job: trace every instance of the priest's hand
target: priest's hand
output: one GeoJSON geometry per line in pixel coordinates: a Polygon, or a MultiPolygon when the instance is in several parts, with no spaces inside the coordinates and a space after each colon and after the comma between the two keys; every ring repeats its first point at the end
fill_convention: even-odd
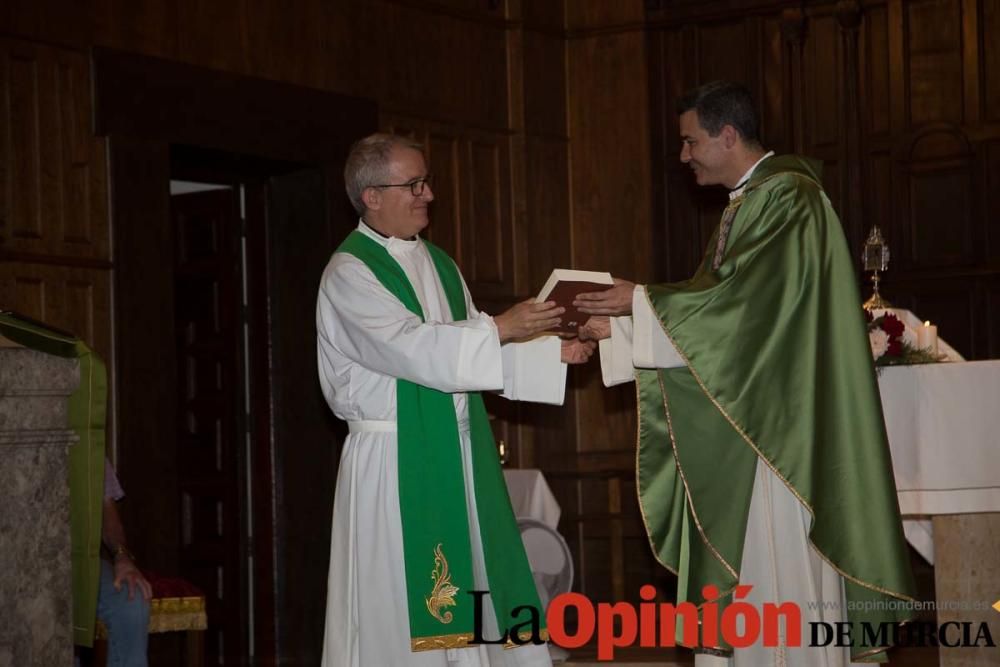
{"type": "Polygon", "coordinates": [[[579,336],[581,340],[588,341],[597,341],[611,337],[610,317],[596,315],[589,318],[587,322],[579,328],[579,336]]]}
{"type": "Polygon", "coordinates": [[[561,362],[568,364],[582,364],[589,360],[593,353],[597,344],[592,341],[585,341],[578,338],[572,338],[561,340],[561,362]]]}
{"type": "Polygon", "coordinates": [[[565,308],[556,306],[554,301],[538,303],[533,299],[528,299],[515,305],[503,313],[493,318],[498,330],[499,337],[501,344],[514,340],[527,338],[543,332],[553,330],[559,325],[561,320],[559,316],[565,312],[565,308]]]}
{"type": "Polygon", "coordinates": [[[624,279],[614,278],[614,286],[604,291],[578,294],[573,303],[581,312],[594,315],[602,315],[619,316],[632,314],[632,300],[635,284],[624,279]]]}

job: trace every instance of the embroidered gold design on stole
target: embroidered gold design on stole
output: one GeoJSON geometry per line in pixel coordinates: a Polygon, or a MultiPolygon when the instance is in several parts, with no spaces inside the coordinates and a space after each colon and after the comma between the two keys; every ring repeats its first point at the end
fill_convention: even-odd
{"type": "MultiPolygon", "coordinates": [[[[474,633],[459,633],[461,634],[444,635],[411,639],[411,651],[417,652],[422,651],[459,648],[467,648],[475,638],[474,633]]],[[[517,634],[521,643],[515,643],[512,639],[508,639],[503,645],[504,650],[516,649],[529,643],[533,638],[532,632],[522,632],[517,634]]],[[[539,638],[544,641],[550,641],[550,634],[544,629],[539,631],[539,638]]]]}
{"type": "Polygon", "coordinates": [[[743,199],[742,195],[731,201],[724,211],[721,221],[717,243],[712,265],[713,270],[717,270],[721,264],[726,246],[730,230],[738,209],[743,199]]]}
{"type": "Polygon", "coordinates": [[[425,603],[429,613],[442,623],[447,624],[453,620],[453,614],[449,611],[441,612],[447,607],[456,605],[455,596],[460,589],[452,584],[447,560],[439,543],[434,551],[435,566],[431,574],[434,585],[429,597],[425,598],[425,603]]]}

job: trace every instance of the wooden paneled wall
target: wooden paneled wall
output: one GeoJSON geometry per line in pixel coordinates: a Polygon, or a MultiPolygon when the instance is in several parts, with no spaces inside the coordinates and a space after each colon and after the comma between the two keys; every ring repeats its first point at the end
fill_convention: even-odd
{"type": "Polygon", "coordinates": [[[648,2],[653,104],[656,238],[666,262],[657,267],[662,276],[680,280],[691,273],[718,218],[724,194],[699,190],[678,160],[675,100],[687,88],[718,77],[746,82],[760,102],[766,146],[777,150],[797,152],[823,159],[825,187],[842,220],[849,243],[858,255],[871,225],[878,224],[889,241],[892,257],[883,292],[892,301],[938,323],[941,334],[970,359],[1000,356],[1000,313],[997,298],[1000,282],[1000,195],[996,189],[1000,122],[1000,4],[992,0],[897,0],[799,3],[752,1],[740,2],[648,2]]]}
{"type": "MultiPolygon", "coordinates": [[[[430,238],[455,254],[479,306],[493,313],[534,294],[555,266],[606,271],[635,280],[648,280],[652,274],[649,109],[642,2],[560,1],[507,3],[505,13],[452,13],[438,6],[438,15],[400,12],[408,19],[394,24],[392,53],[411,55],[406,71],[422,83],[422,72],[437,72],[439,87],[453,88],[453,97],[443,98],[445,91],[414,86],[387,88],[383,97],[383,127],[418,138],[426,145],[435,177],[435,206],[430,238]],[[463,37],[441,54],[438,46],[424,44],[424,34],[435,34],[464,22],[463,37]],[[471,59],[455,59],[455,45],[471,59]]],[[[633,387],[604,390],[596,364],[572,370],[564,408],[508,404],[498,400],[488,400],[498,438],[505,440],[513,465],[543,468],[565,512],[561,528],[576,556],[577,588],[598,599],[635,598],[639,585],[659,576],[639,519],[632,471],[635,424],[633,387]]]]}
{"type": "MultiPolygon", "coordinates": [[[[651,278],[654,259],[651,246],[649,101],[643,2],[566,2],[567,100],[569,151],[570,253],[574,267],[610,271],[613,275],[644,283],[651,278]]],[[[592,364],[577,374],[576,410],[577,436],[569,445],[573,450],[549,458],[543,467],[564,470],[554,477],[561,501],[569,505],[566,520],[577,524],[562,527],[566,533],[572,530],[571,543],[577,556],[580,590],[597,600],[637,600],[640,585],[654,582],[666,572],[653,561],[638,510],[634,480],[635,413],[634,388],[630,383],[610,390],[602,386],[598,364],[592,364]]]]}
{"type": "MultiPolygon", "coordinates": [[[[456,256],[480,306],[493,313],[534,294],[554,267],[604,269],[638,280],[651,274],[648,107],[642,1],[564,0],[305,0],[292,7],[269,0],[176,1],[80,0],[14,0],[0,4],[0,43],[3,47],[0,182],[0,307],[12,307],[81,334],[106,358],[113,378],[116,354],[130,358],[140,351],[114,349],[114,337],[112,309],[115,269],[132,260],[117,256],[111,242],[106,140],[93,137],[90,48],[100,47],[371,99],[378,103],[383,127],[418,137],[429,149],[436,199],[430,236],[456,256]]],[[[563,526],[578,557],[578,587],[606,600],[622,587],[622,518],[635,498],[628,479],[634,435],[631,389],[604,392],[594,365],[572,370],[565,408],[491,403],[497,434],[507,442],[513,465],[541,467],[554,474],[553,485],[566,510],[563,526]]],[[[141,483],[145,469],[166,454],[145,452],[141,443],[120,443],[118,460],[126,488],[141,483]]],[[[141,508],[125,508],[129,531],[142,532],[141,508]]],[[[640,536],[642,527],[633,522],[625,531],[640,536]]]]}
{"type": "MultiPolygon", "coordinates": [[[[942,335],[971,357],[1000,355],[1000,40],[1000,0],[876,0],[804,3],[778,0],[620,0],[303,0],[290,5],[272,0],[75,0],[10,0],[0,5],[0,307],[12,307],[82,334],[114,366],[111,284],[120,261],[110,241],[106,144],[92,134],[89,49],[98,46],[376,100],[383,127],[418,137],[428,147],[436,198],[430,237],[456,255],[479,305],[491,313],[534,294],[554,266],[604,270],[637,281],[688,277],[722,211],[721,193],[697,188],[679,162],[674,99],[698,82],[725,76],[747,82],[760,101],[766,142],[778,151],[798,151],[824,159],[826,186],[856,250],[871,224],[879,223],[889,238],[894,258],[885,285],[889,297],[940,323],[942,335]]],[[[564,510],[562,528],[577,556],[578,588],[599,599],[634,598],[639,585],[662,575],[652,564],[637,511],[633,476],[635,429],[632,387],[604,390],[596,364],[572,370],[564,408],[489,404],[515,465],[545,469],[564,510]]],[[[137,445],[126,453],[139,470],[145,456],[137,445]]]]}
{"type": "Polygon", "coordinates": [[[112,360],[110,320],[111,316],[111,248],[107,207],[107,170],[105,141],[91,136],[90,67],[86,55],[31,42],[0,37],[0,168],[0,246],[4,253],[4,269],[0,276],[0,304],[78,333],[105,359],[112,360]]]}

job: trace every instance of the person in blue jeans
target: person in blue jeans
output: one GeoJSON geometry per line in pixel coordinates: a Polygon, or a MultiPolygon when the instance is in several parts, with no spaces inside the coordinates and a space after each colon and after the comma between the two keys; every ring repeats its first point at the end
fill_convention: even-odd
{"type": "Polygon", "coordinates": [[[102,540],[111,555],[112,561],[102,559],[97,609],[97,616],[107,629],[108,639],[107,667],[146,667],[150,600],[152,596],[151,586],[136,565],[134,558],[128,548],[124,530],[117,508],[117,502],[125,495],[110,463],[106,459],[105,483],[102,518],[102,540]]]}

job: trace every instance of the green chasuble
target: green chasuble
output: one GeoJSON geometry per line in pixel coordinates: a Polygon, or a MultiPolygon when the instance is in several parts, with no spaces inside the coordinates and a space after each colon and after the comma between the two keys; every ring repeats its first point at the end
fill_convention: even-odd
{"type": "Polygon", "coordinates": [[[99,584],[102,508],[104,488],[105,457],[104,453],[107,388],[105,365],[83,342],[70,335],[58,332],[10,313],[0,313],[0,334],[24,347],[55,356],[78,359],[80,372],[80,384],[69,399],[68,410],[69,426],[79,438],[79,442],[69,448],[70,521],[72,570],[74,644],[90,647],[93,642],[99,584]]]}
{"type": "MultiPolygon", "coordinates": [[[[898,600],[912,600],[914,586],[902,529],[878,389],[851,255],[838,219],[819,183],[819,164],[794,156],[771,157],[757,166],[743,194],[730,205],[737,208],[720,267],[712,270],[718,229],[696,274],[685,282],[647,286],[646,295],[663,328],[687,364],[684,368],[636,371],[640,419],[637,464],[640,502],[653,549],[661,563],[679,575],[679,599],[702,603],[702,587],[711,583],[721,590],[719,617],[737,583],[757,460],[769,466],[813,515],[810,539],[825,560],[844,577],[850,622],[901,622],[913,616],[898,600]]],[[[884,658],[883,650],[857,647],[851,650],[855,660],[884,658]]],[[[855,624],[852,635],[860,645],[862,629],[855,624]]]]}
{"type": "MultiPolygon", "coordinates": [[[[469,593],[475,589],[466,501],[466,480],[463,473],[460,435],[452,395],[402,379],[397,379],[397,445],[399,496],[402,525],[411,645],[413,651],[465,647],[473,638],[477,600],[469,593]]],[[[547,639],[541,606],[508,495],[486,410],[479,392],[467,392],[467,400],[476,503],[491,601],[499,624],[511,624],[512,644],[531,640],[530,616],[523,607],[534,607],[540,618],[540,639],[547,639]]],[[[362,260],[382,285],[416,316],[424,317],[418,298],[403,269],[383,246],[356,230],[337,248],[362,260]]],[[[424,240],[447,298],[453,322],[467,319],[464,290],[458,270],[448,254],[424,240]]],[[[480,637],[496,641],[488,629],[480,637]]]]}

